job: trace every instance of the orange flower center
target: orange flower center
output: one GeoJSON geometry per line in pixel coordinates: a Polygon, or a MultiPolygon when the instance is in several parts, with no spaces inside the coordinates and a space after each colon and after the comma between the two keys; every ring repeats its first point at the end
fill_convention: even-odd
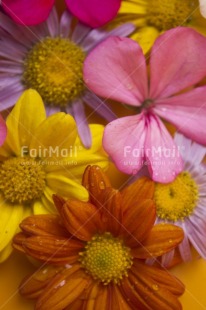
{"type": "Polygon", "coordinates": [[[147,15],[147,23],[150,25],[155,27],[161,31],[164,30],[164,31],[188,23],[191,19],[192,14],[199,5],[197,0],[148,0],[147,15]]]}
{"type": "Polygon", "coordinates": [[[19,204],[24,203],[29,203],[36,199],[40,198],[46,185],[45,180],[45,173],[42,166],[32,158],[22,157],[15,157],[7,160],[2,163],[0,171],[0,189],[4,196],[5,200],[10,202],[19,204]]]}
{"type": "Polygon", "coordinates": [[[91,274],[95,280],[96,279],[100,281],[105,285],[109,284],[110,282],[119,283],[123,276],[127,276],[128,269],[130,269],[132,262],[132,258],[130,254],[130,249],[125,246],[120,239],[114,237],[109,233],[107,232],[102,235],[97,235],[92,238],[87,244],[84,251],[80,253],[80,260],[82,265],[90,275],[91,274]]]}
{"type": "Polygon", "coordinates": [[[33,88],[39,92],[46,104],[56,105],[57,106],[64,106],[79,96],[84,91],[83,76],[82,68],[85,55],[81,48],[68,39],[57,37],[59,38],[46,38],[42,41],[37,43],[28,53],[24,62],[23,83],[29,88],[33,88]]]}

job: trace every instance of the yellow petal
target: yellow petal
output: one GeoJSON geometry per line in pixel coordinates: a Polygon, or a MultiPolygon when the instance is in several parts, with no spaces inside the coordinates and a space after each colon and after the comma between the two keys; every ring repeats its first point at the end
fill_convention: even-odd
{"type": "Polygon", "coordinates": [[[39,201],[36,201],[33,205],[33,212],[35,215],[40,214],[48,214],[49,212],[49,211],[42,202],[38,200],[39,201]]]}
{"type": "Polygon", "coordinates": [[[0,210],[0,251],[4,249],[8,244],[11,240],[16,232],[23,217],[23,206],[19,205],[11,205],[7,203],[1,201],[0,210]]]}
{"type": "Polygon", "coordinates": [[[53,192],[53,193],[64,197],[69,199],[73,198],[78,199],[84,201],[88,201],[88,193],[86,189],[77,182],[75,180],[75,176],[72,177],[70,174],[68,177],[55,173],[48,173],[46,177],[47,185],[53,192]]]}
{"type": "Polygon", "coordinates": [[[11,113],[9,115],[6,122],[8,130],[8,133],[3,149],[9,149],[16,155],[21,155],[21,146],[25,146],[25,152],[34,134],[34,131],[45,118],[46,117],[44,105],[42,100],[39,94],[35,90],[29,89],[24,92],[17,102],[11,113]]]}
{"type": "Polygon", "coordinates": [[[122,0],[120,9],[118,13],[129,14],[142,14],[142,15],[146,14],[147,2],[143,0],[130,1],[126,0],[128,1],[123,1],[122,0]]]}
{"type": "Polygon", "coordinates": [[[142,48],[143,49],[143,53],[146,54],[149,50],[150,52],[151,47],[153,46],[154,42],[159,35],[159,31],[156,28],[152,27],[143,27],[129,37],[132,37],[130,38],[138,42],[142,48]]]}
{"type": "Polygon", "coordinates": [[[80,155],[86,151],[87,154],[94,153],[102,149],[102,139],[104,130],[104,126],[95,124],[90,124],[89,127],[91,132],[92,140],[92,145],[90,149],[85,149],[78,136],[77,137],[74,144],[76,146],[77,150],[77,156],[80,155]]]}
{"type": "Polygon", "coordinates": [[[61,112],[52,115],[42,122],[35,132],[35,136],[33,137],[30,145],[30,149],[37,150],[38,156],[42,158],[46,158],[48,161],[52,157],[57,160],[63,157],[67,156],[67,152],[69,152],[70,147],[73,145],[77,135],[76,124],[72,116],[61,112]]]}
{"type": "Polygon", "coordinates": [[[45,170],[48,172],[53,172],[62,170],[61,174],[68,177],[73,178],[78,181],[81,182],[82,175],[87,165],[97,165],[104,169],[108,168],[109,162],[108,157],[103,150],[102,145],[102,139],[104,128],[102,125],[90,125],[90,128],[92,136],[92,145],[90,149],[85,149],[82,144],[78,136],[76,139],[75,143],[72,148],[71,147],[72,151],[69,157],[62,160],[57,163],[57,162],[52,165],[45,165],[45,170]]]}
{"type": "Polygon", "coordinates": [[[13,250],[13,248],[10,242],[0,253],[0,263],[4,262],[4,261],[9,257],[13,250]]]}

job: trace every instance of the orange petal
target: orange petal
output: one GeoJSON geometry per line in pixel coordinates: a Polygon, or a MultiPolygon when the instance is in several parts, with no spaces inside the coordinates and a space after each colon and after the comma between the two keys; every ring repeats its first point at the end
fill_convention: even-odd
{"type": "Polygon", "coordinates": [[[143,259],[145,258],[149,258],[150,256],[155,257],[160,256],[176,247],[179,243],[183,240],[184,236],[183,230],[181,228],[174,225],[166,224],[159,224],[154,226],[147,237],[143,242],[141,247],[139,247],[132,249],[132,255],[134,255],[134,257],[143,259]]]}
{"type": "Polygon", "coordinates": [[[147,237],[154,224],[156,216],[156,213],[154,204],[152,200],[150,199],[144,199],[146,200],[141,200],[140,202],[130,206],[129,212],[125,213],[124,216],[123,220],[123,224],[125,228],[124,232],[124,239],[127,245],[131,247],[136,247],[140,246],[142,241],[147,237]],[[125,239],[125,235],[126,233],[126,237],[125,239]]]}
{"type": "Polygon", "coordinates": [[[24,252],[25,252],[23,246],[21,245],[25,242],[26,238],[26,235],[24,233],[20,232],[21,233],[16,234],[13,239],[12,243],[13,247],[19,251],[24,252]]]}
{"type": "Polygon", "coordinates": [[[60,217],[57,215],[47,214],[44,214],[40,215],[30,216],[23,220],[20,225],[21,229],[26,233],[32,235],[52,235],[65,237],[69,235],[68,234],[64,227],[62,225],[60,217]]]}
{"type": "Polygon", "coordinates": [[[77,300],[83,293],[87,288],[91,282],[91,278],[86,275],[80,268],[78,264],[70,269],[64,270],[64,272],[56,276],[46,288],[36,304],[36,310],[61,310],[67,307],[77,300]]]}
{"type": "Polygon", "coordinates": [[[101,202],[100,198],[101,194],[107,187],[111,187],[110,181],[106,175],[103,171],[99,166],[93,165],[95,166],[88,166],[85,170],[82,181],[82,185],[89,191],[90,197],[90,202],[96,206],[99,206],[99,202],[101,207],[101,202]]]}
{"type": "Polygon", "coordinates": [[[111,309],[114,310],[131,310],[131,308],[126,300],[122,294],[119,288],[119,286],[115,285],[112,286],[111,297],[111,309]]]}
{"type": "Polygon", "coordinates": [[[134,274],[136,269],[139,273],[149,276],[154,282],[158,282],[163,288],[168,290],[173,294],[179,296],[183,294],[185,290],[185,288],[182,282],[168,271],[161,268],[157,268],[152,266],[149,266],[139,260],[135,259],[133,266],[135,267],[133,270],[134,274]]]}
{"type": "Polygon", "coordinates": [[[174,295],[169,291],[161,286],[158,281],[155,281],[146,274],[141,271],[141,270],[142,269],[138,270],[136,268],[132,267],[132,272],[130,272],[129,276],[129,280],[130,282],[133,287],[133,292],[134,296],[136,291],[137,292],[142,301],[147,305],[148,309],[157,310],[163,309],[166,310],[178,310],[182,309],[182,307],[176,296],[174,295]]]}
{"type": "MultiPolygon", "coordinates": [[[[148,310],[148,308],[147,306],[143,299],[141,297],[138,290],[134,288],[134,287],[130,282],[128,278],[124,277],[124,278],[121,283],[120,288],[119,288],[122,294],[127,301],[130,306],[132,310],[137,310],[135,309],[142,310],[148,310]]],[[[149,309],[153,309],[151,308],[149,308],[149,309]]],[[[160,308],[159,310],[161,310],[160,308]]]]}
{"type": "Polygon", "coordinates": [[[63,206],[66,201],[67,200],[63,200],[65,199],[57,195],[53,194],[52,196],[54,203],[56,207],[59,212],[60,213],[63,206]]]}
{"type": "Polygon", "coordinates": [[[66,264],[69,263],[73,263],[78,260],[78,253],[83,249],[83,244],[76,240],[71,240],[49,237],[51,236],[31,236],[33,237],[25,238],[22,242],[22,247],[25,253],[33,257],[42,261],[46,261],[50,263],[62,263],[66,264]]]}
{"type": "Polygon", "coordinates": [[[102,193],[101,198],[101,202],[102,206],[100,210],[101,210],[102,216],[102,221],[104,229],[105,230],[111,232],[114,236],[118,235],[120,231],[122,228],[122,204],[121,206],[122,199],[121,194],[116,190],[112,188],[108,188],[102,193]]]}
{"type": "Polygon", "coordinates": [[[126,187],[121,191],[123,198],[123,211],[126,212],[131,206],[132,205],[139,203],[139,200],[146,199],[153,199],[155,185],[153,181],[146,177],[142,177],[130,185],[126,187]]]}
{"type": "Polygon", "coordinates": [[[54,276],[65,268],[61,267],[47,265],[43,267],[42,267],[31,275],[26,277],[22,282],[19,288],[21,295],[22,295],[27,298],[34,299],[34,298],[38,298],[54,276]]]}
{"type": "Polygon", "coordinates": [[[65,226],[70,233],[81,240],[83,240],[87,241],[91,239],[94,234],[98,233],[101,227],[100,214],[97,208],[93,205],[91,203],[83,202],[76,200],[71,200],[66,202],[62,208],[61,213],[62,218],[65,226]]]}

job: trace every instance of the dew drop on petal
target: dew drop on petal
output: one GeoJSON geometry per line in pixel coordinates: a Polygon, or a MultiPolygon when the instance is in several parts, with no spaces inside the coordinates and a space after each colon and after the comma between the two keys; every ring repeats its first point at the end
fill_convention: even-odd
{"type": "Polygon", "coordinates": [[[152,285],[152,289],[156,291],[160,290],[159,289],[159,286],[157,284],[153,284],[155,285],[152,285]]]}
{"type": "Polygon", "coordinates": [[[105,185],[103,181],[102,180],[99,184],[99,188],[103,190],[104,188],[105,190],[105,185]]]}

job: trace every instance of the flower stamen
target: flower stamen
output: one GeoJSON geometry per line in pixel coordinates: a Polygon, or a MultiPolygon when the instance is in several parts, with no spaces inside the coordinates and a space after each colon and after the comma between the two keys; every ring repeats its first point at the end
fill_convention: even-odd
{"type": "Polygon", "coordinates": [[[92,238],[87,244],[84,252],[79,253],[82,266],[86,269],[86,273],[87,272],[93,276],[93,278],[99,280],[105,285],[109,284],[111,282],[117,283],[124,277],[122,276],[127,276],[127,272],[130,268],[132,264],[132,259],[128,247],[124,246],[121,240],[112,236],[108,231],[102,235],[97,235],[92,238]]]}
{"type": "Polygon", "coordinates": [[[24,64],[23,82],[26,87],[35,89],[39,92],[46,104],[48,104],[62,107],[67,105],[71,101],[81,95],[84,90],[82,67],[85,56],[85,54],[81,48],[68,39],[58,37],[56,38],[46,38],[42,41],[37,43],[33,47],[28,53],[25,59],[24,64]]]}
{"type": "Polygon", "coordinates": [[[46,184],[45,179],[45,173],[42,166],[32,158],[23,157],[14,157],[16,158],[11,158],[3,162],[1,166],[0,173],[0,189],[4,195],[4,199],[12,203],[16,203],[20,204],[23,203],[28,203],[36,199],[40,198],[42,194],[46,184]]]}
{"type": "Polygon", "coordinates": [[[194,10],[194,9],[198,7],[198,1],[196,0],[180,0],[182,1],[176,0],[148,0],[147,15],[147,23],[150,25],[155,27],[161,31],[164,30],[168,30],[176,27],[186,23],[191,19],[191,16],[194,10]]]}
{"type": "Polygon", "coordinates": [[[192,178],[189,173],[185,171],[178,175],[178,176],[172,183],[166,184],[157,183],[155,187],[155,193],[154,195],[158,217],[168,220],[173,221],[182,220],[192,214],[197,204],[198,198],[198,188],[196,182],[192,178]]]}

